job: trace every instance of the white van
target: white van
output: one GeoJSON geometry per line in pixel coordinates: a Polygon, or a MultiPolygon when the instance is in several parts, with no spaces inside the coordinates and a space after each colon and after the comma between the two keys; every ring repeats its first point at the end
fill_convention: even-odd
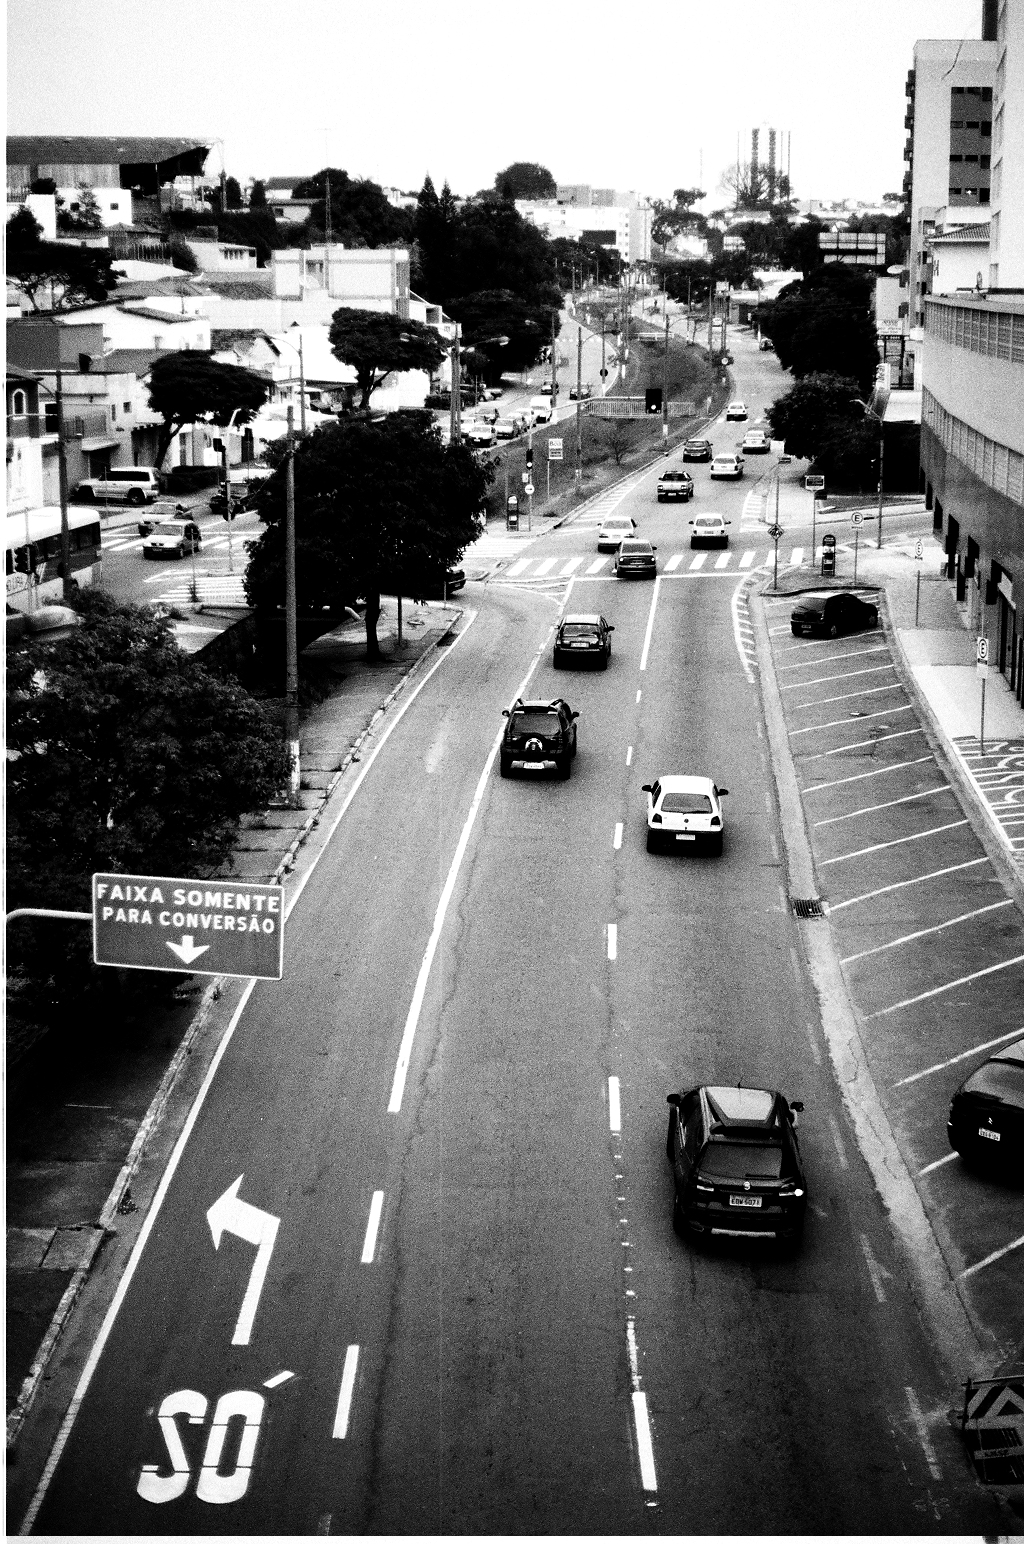
{"type": "Polygon", "coordinates": [[[530,412],[533,423],[549,423],[552,418],[552,406],[550,396],[542,395],[536,395],[530,399],[530,412]]]}
{"type": "Polygon", "coordinates": [[[91,502],[105,502],[124,501],[132,505],[154,502],[160,491],[160,475],[155,467],[116,467],[108,470],[104,476],[97,478],[86,478],[78,485],[77,494],[81,499],[91,502]]]}

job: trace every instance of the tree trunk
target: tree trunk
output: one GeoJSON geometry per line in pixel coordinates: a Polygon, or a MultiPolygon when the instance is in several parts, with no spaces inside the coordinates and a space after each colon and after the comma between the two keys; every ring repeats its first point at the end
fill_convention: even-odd
{"type": "Polygon", "coordinates": [[[381,613],[380,594],[378,590],[367,591],[366,598],[365,622],[366,636],[366,657],[368,661],[377,661],[381,658],[377,635],[377,623],[381,613]]]}

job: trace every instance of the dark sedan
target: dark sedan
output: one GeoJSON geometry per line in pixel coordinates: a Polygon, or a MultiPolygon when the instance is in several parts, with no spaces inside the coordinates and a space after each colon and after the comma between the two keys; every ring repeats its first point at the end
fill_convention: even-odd
{"type": "Polygon", "coordinates": [[[794,636],[815,635],[835,638],[841,634],[877,628],[879,616],[877,606],[847,592],[807,596],[791,611],[791,629],[794,636]]]}
{"type": "Polygon", "coordinates": [[[947,1128],[950,1144],[967,1162],[990,1167],[1024,1184],[1024,1038],[999,1050],[971,1074],[955,1093],[950,1105],[947,1128]]]}
{"type": "Polygon", "coordinates": [[[682,451],[682,460],[687,461],[711,461],[714,453],[713,443],[706,439],[692,439],[685,442],[682,451]]]}
{"type": "Polygon", "coordinates": [[[620,543],[613,568],[614,573],[621,577],[655,577],[656,571],[655,547],[646,541],[626,538],[620,543]]]}
{"type": "Polygon", "coordinates": [[[599,669],[606,669],[611,655],[611,633],[615,628],[600,614],[581,614],[565,616],[558,625],[553,648],[553,668],[590,661],[595,661],[599,669]]]}

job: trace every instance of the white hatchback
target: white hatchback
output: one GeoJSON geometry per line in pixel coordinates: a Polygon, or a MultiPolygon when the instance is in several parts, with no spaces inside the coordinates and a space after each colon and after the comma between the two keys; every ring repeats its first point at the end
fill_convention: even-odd
{"type": "Polygon", "coordinates": [[[618,548],[622,540],[634,536],[638,526],[632,517],[622,515],[610,515],[603,521],[598,532],[597,546],[599,551],[613,550],[618,548]]]}
{"type": "Polygon", "coordinates": [[[729,539],[726,527],[732,523],[720,514],[710,513],[693,518],[689,522],[691,529],[690,544],[692,549],[702,545],[714,545],[727,546],[729,539]]]}
{"type": "Polygon", "coordinates": [[[723,842],[723,814],[720,799],[729,793],[727,789],[718,787],[712,779],[701,776],[665,775],[642,787],[647,796],[647,851],[703,846],[717,854],[721,854],[723,842]]]}

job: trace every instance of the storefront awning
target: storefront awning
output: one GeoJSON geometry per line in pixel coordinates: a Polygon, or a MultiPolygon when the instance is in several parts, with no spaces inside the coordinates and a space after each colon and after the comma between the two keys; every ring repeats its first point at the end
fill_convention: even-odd
{"type": "Polygon", "coordinates": [[[90,453],[114,447],[120,443],[119,438],[82,438],[80,449],[86,453],[90,453]]]}

